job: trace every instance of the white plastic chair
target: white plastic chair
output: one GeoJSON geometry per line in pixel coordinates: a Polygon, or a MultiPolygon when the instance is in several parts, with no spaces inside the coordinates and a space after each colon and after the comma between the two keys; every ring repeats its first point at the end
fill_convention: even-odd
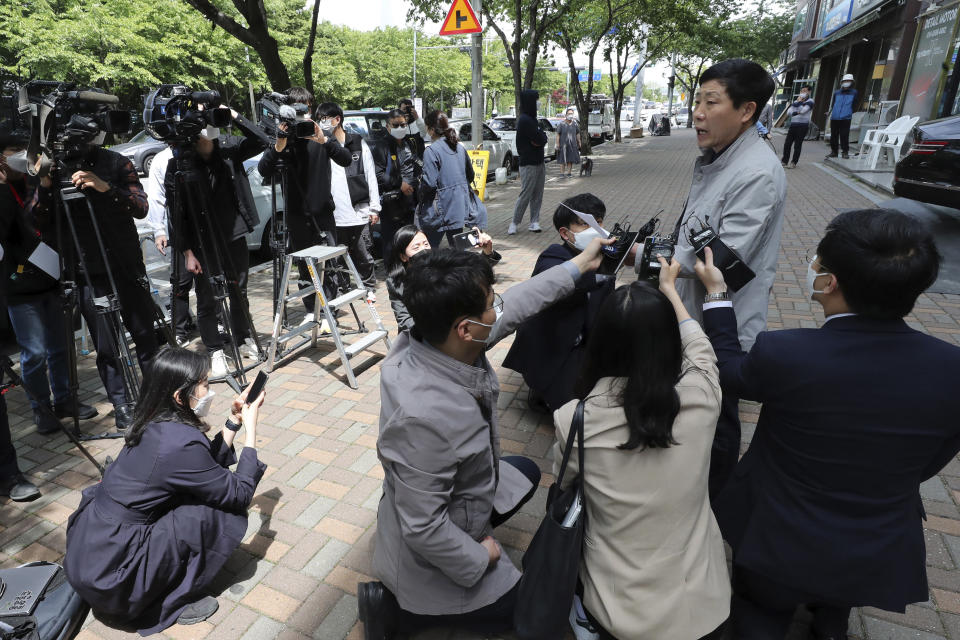
{"type": "Polygon", "coordinates": [[[880,153],[883,149],[892,149],[894,156],[894,164],[899,161],[900,150],[907,136],[915,124],[919,121],[919,117],[903,116],[891,122],[886,128],[872,130],[867,133],[861,146],[859,155],[862,156],[865,148],[870,148],[869,160],[871,169],[875,169],[879,159],[880,153]]]}

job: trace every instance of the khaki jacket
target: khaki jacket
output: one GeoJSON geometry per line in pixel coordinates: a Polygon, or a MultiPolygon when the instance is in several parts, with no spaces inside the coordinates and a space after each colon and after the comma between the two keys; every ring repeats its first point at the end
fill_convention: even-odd
{"type": "MultiPolygon", "coordinates": [[[[383,496],[379,504],[373,572],[397,598],[401,608],[414,613],[432,615],[465,613],[490,605],[515,586],[521,575],[504,552],[494,567],[488,567],[488,551],[479,542],[492,533],[490,521],[494,507],[501,514],[515,506],[531,487],[530,481],[511,465],[500,463],[500,440],[497,422],[499,381],[485,354],[471,367],[402,332],[382,365],[380,431],[376,449],[384,470],[383,496]]],[[[493,337],[494,342],[513,332],[520,323],[574,290],[573,268],[569,263],[552,268],[503,292],[503,318],[493,337]]]]}
{"type": "MultiPolygon", "coordinates": [[[[584,605],[606,629],[621,640],[695,640],[714,630],[728,617],[731,593],[722,539],[707,494],[710,453],[721,400],[716,357],[706,336],[694,320],[680,324],[684,359],[682,376],[676,387],[680,400],[680,411],[673,424],[673,437],[679,444],[665,449],[623,450],[616,448],[628,440],[628,427],[618,392],[624,378],[601,378],[586,401],[584,419],[586,531],[580,577],[584,585],[584,605]]],[[[576,404],[573,400],[554,413],[557,442],[554,452],[554,473],[558,472],[576,404]]],[[[573,451],[564,485],[577,474],[577,454],[573,451]]]]}

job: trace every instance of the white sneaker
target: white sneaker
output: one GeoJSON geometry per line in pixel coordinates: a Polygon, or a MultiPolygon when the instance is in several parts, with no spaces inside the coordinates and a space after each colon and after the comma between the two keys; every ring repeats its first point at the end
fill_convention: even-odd
{"type": "Polygon", "coordinates": [[[508,232],[507,230],[508,235],[513,235],[517,233],[517,228],[516,224],[512,223],[511,223],[508,228],[508,232]]]}
{"type": "Polygon", "coordinates": [[[221,349],[211,353],[211,370],[210,377],[215,378],[220,378],[225,377],[228,373],[228,369],[227,360],[224,351],[221,349]]]}
{"type": "Polygon", "coordinates": [[[241,354],[244,357],[255,360],[259,358],[259,351],[256,344],[253,339],[248,337],[240,347],[241,354]]]}
{"type": "Polygon", "coordinates": [[[306,313],[300,323],[300,326],[306,325],[315,321],[315,313],[306,313]]]}
{"type": "Polygon", "coordinates": [[[368,289],[367,294],[366,301],[370,303],[376,303],[377,300],[375,291],[369,290],[368,289]]]}
{"type": "Polygon", "coordinates": [[[529,231],[537,233],[541,232],[541,230],[540,226],[538,222],[533,222],[529,225],[528,229],[529,231]]]}
{"type": "Polygon", "coordinates": [[[600,636],[597,629],[593,626],[587,618],[582,606],[580,597],[575,595],[571,608],[569,616],[569,621],[572,629],[577,640],[599,640],[600,636]]]}
{"type": "Polygon", "coordinates": [[[321,321],[319,329],[319,333],[324,335],[328,335],[332,333],[330,327],[328,320],[325,318],[321,321]]]}

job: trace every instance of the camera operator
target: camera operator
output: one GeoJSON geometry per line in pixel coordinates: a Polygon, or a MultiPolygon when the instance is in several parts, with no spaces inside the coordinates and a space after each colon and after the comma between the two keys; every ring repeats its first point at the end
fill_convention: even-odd
{"type": "Polygon", "coordinates": [[[419,186],[420,174],[418,163],[422,165],[422,153],[418,156],[418,146],[415,140],[416,136],[410,136],[406,116],[401,110],[393,109],[387,115],[387,136],[378,141],[373,151],[381,202],[380,220],[382,251],[384,258],[390,255],[394,236],[400,228],[413,223],[416,203],[416,194],[419,186]]]}
{"type": "MultiPolygon", "coordinates": [[[[211,211],[206,218],[195,220],[185,219],[196,212],[182,211],[184,219],[174,221],[173,246],[183,253],[186,270],[196,276],[197,320],[203,343],[211,354],[211,376],[222,377],[229,372],[224,352],[225,340],[218,328],[217,303],[206,269],[212,268],[213,253],[212,243],[218,243],[221,266],[226,280],[237,285],[229,290],[230,310],[230,323],[233,339],[247,356],[256,357],[258,352],[250,333],[246,315],[248,304],[246,293],[249,267],[249,254],[245,236],[254,229],[259,221],[243,162],[262,151],[261,133],[253,123],[231,110],[232,121],[244,135],[240,137],[226,135],[221,137],[219,128],[208,126],[192,145],[209,177],[211,211]]],[[[165,191],[171,215],[176,215],[179,206],[176,202],[176,162],[168,165],[165,181],[165,191]]],[[[186,304],[186,296],[179,291],[174,297],[176,304],[186,304]]]]}
{"type": "MultiPolygon", "coordinates": [[[[159,347],[154,327],[154,302],[149,293],[138,233],[134,220],[146,217],[148,207],[147,198],[133,164],[121,154],[101,148],[96,142],[85,142],[63,159],[73,167],[64,177],[86,197],[93,209],[116,288],[123,324],[133,338],[141,371],[148,371],[147,365],[159,347]]],[[[71,211],[79,245],[88,273],[78,275],[81,310],[86,320],[97,351],[97,367],[108,397],[115,409],[116,427],[121,430],[132,424],[133,416],[118,363],[118,349],[106,318],[96,310],[94,299],[111,294],[110,283],[100,250],[93,223],[82,209],[72,206],[71,211]]],[[[26,214],[41,226],[54,224],[54,189],[60,188],[46,175],[26,205],[26,214]]]]}
{"type": "Polygon", "coordinates": [[[368,247],[370,223],[375,224],[379,220],[380,200],[376,171],[371,151],[360,134],[348,133],[343,129],[343,110],[335,103],[323,103],[318,108],[319,123],[323,132],[330,130],[333,137],[351,153],[352,163],[347,168],[331,161],[331,186],[335,209],[334,216],[337,228],[336,239],[338,245],[345,245],[367,291],[367,299],[375,301],[376,281],[374,260],[368,247]]]}
{"type": "MultiPolygon", "coordinates": [[[[678,222],[679,236],[675,251],[676,258],[684,267],[687,277],[677,283],[677,289],[692,318],[702,321],[702,305],[706,291],[700,282],[691,278],[696,257],[688,234],[702,225],[709,226],[724,244],[735,250],[756,276],[732,296],[738,310],[739,338],[744,350],[751,347],[757,334],[765,329],[769,296],[776,272],[786,193],[785,173],[774,152],[760,137],[755,126],[762,105],[767,103],[774,90],[774,81],[760,65],[744,59],[731,59],[716,64],[702,74],[693,115],[701,155],[696,161],[687,202],[678,222]]],[[[713,497],[728,480],[737,461],[740,447],[740,429],[737,397],[725,395],[711,459],[710,492],[713,497]]]]}
{"type": "MultiPolygon", "coordinates": [[[[408,98],[402,98],[398,104],[398,110],[403,114],[406,126],[410,128],[404,139],[410,143],[418,159],[422,162],[424,155],[426,144],[426,125],[423,118],[418,113],[415,108],[412,100],[408,98]]],[[[419,166],[418,168],[417,177],[419,177],[419,166]]]]}
{"type": "MultiPolygon", "coordinates": [[[[277,165],[282,153],[289,172],[289,187],[283,197],[287,224],[290,234],[290,251],[296,252],[318,244],[336,245],[335,205],[331,188],[331,161],[342,167],[350,167],[353,155],[332,136],[332,128],[325,132],[315,123],[313,137],[290,140],[286,137],[278,137],[274,145],[265,151],[258,165],[258,170],[265,179],[280,178],[277,172],[277,165]]],[[[302,299],[307,312],[303,322],[315,321],[315,296],[307,296],[302,299]]],[[[298,265],[301,284],[309,283],[312,279],[306,265],[300,261],[298,265]]],[[[335,285],[330,277],[324,277],[324,294],[328,297],[335,297],[335,285]]],[[[288,128],[286,124],[281,124],[278,128],[286,134],[288,128]]]]}
{"type": "MultiPolygon", "coordinates": [[[[2,286],[12,327],[20,349],[21,373],[29,396],[38,432],[42,434],[58,433],[61,427],[49,412],[40,411],[42,405],[50,406],[51,389],[53,393],[53,410],[58,418],[73,415],[70,397],[67,345],[58,281],[27,260],[40,242],[55,246],[52,220],[39,221],[26,215],[23,204],[32,196],[36,186],[27,182],[26,139],[15,135],[7,137],[0,134],[4,162],[0,162],[0,244],[3,248],[2,286]]],[[[97,409],[80,403],[79,418],[88,419],[97,415],[97,409]]]]}
{"type": "MultiPolygon", "coordinates": [[[[168,166],[173,157],[172,146],[155,155],[151,165],[146,187],[149,207],[148,220],[154,235],[155,246],[161,255],[167,256],[170,233],[165,180],[168,166]]],[[[170,251],[171,300],[170,304],[172,324],[178,346],[184,346],[188,343],[190,330],[189,293],[197,276],[186,269],[184,254],[178,251],[170,251]],[[179,279],[176,283],[172,281],[175,276],[179,279]]]]}

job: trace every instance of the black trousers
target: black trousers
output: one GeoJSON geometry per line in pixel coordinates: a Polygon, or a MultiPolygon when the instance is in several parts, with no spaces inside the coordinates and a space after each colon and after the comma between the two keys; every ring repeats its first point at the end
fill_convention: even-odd
{"type": "Polygon", "coordinates": [[[839,120],[830,119],[831,134],[831,138],[830,142],[832,155],[837,155],[838,151],[838,144],[844,154],[849,153],[849,135],[851,123],[851,119],[839,120]]]}
{"type": "MultiPolygon", "coordinates": [[[[412,613],[401,609],[398,618],[396,631],[407,634],[434,627],[449,627],[481,634],[491,634],[509,631],[513,628],[513,614],[517,599],[519,583],[493,603],[479,609],[461,614],[439,615],[425,615],[412,613]]],[[[502,460],[521,471],[532,483],[533,487],[528,493],[512,510],[505,514],[492,513],[491,526],[496,527],[506,521],[531,499],[539,485],[541,473],[536,464],[530,459],[520,456],[504,456],[502,460]]]]}
{"type": "Polygon", "coordinates": [[[731,617],[735,640],[782,640],[789,630],[796,607],[805,603],[813,614],[812,631],[816,637],[846,638],[850,607],[822,604],[818,604],[818,597],[793,588],[734,564],[733,575],[733,596],[731,608],[731,617]]]}
{"type": "MultiPolygon", "coordinates": [[[[230,320],[233,338],[240,345],[250,334],[245,312],[249,307],[246,293],[249,267],[249,253],[245,238],[241,237],[226,244],[225,251],[226,255],[222,256],[224,274],[229,282],[236,282],[239,293],[229,285],[230,320]]],[[[208,264],[202,255],[198,256],[203,272],[195,278],[197,305],[197,322],[204,345],[211,351],[223,350],[225,342],[218,328],[218,304],[209,278],[210,274],[208,264]]],[[[187,300],[183,294],[176,295],[178,304],[186,304],[187,300]]]]}
{"type": "Polygon", "coordinates": [[[724,394],[722,401],[720,414],[712,447],[708,483],[708,489],[711,500],[717,496],[731,478],[735,467],[738,462],[741,436],[741,427],[739,419],[739,399],[724,394]]]}
{"type": "Polygon", "coordinates": [[[363,284],[368,291],[376,291],[375,261],[370,252],[369,237],[369,223],[364,224],[337,228],[337,244],[346,246],[350,257],[357,269],[363,284]]]}
{"type": "Polygon", "coordinates": [[[787,164],[790,154],[791,146],[793,149],[792,163],[796,164],[799,159],[803,142],[809,128],[809,124],[793,124],[789,127],[784,144],[782,156],[782,162],[787,164]]]}
{"type": "Polygon", "coordinates": [[[20,472],[17,461],[16,452],[13,444],[9,425],[6,400],[4,396],[0,394],[0,483],[18,475],[20,472]]]}
{"type": "Polygon", "coordinates": [[[171,292],[171,320],[176,338],[185,339],[189,333],[190,318],[189,301],[189,293],[197,276],[186,269],[185,264],[185,259],[182,252],[175,250],[171,250],[170,272],[171,292]],[[178,277],[178,281],[173,280],[178,277]]]}
{"type": "MultiPolygon", "coordinates": [[[[155,308],[153,299],[140,277],[143,266],[119,268],[114,273],[123,324],[134,340],[137,358],[142,372],[146,372],[148,363],[159,349],[159,342],[154,328],[155,308]]],[[[90,277],[94,288],[85,283],[80,288],[80,301],[81,313],[86,321],[97,352],[96,364],[108,398],[116,406],[130,402],[123,385],[123,379],[119,366],[119,351],[112,332],[104,316],[97,312],[93,298],[105,296],[110,290],[106,274],[94,274],[90,277]]]]}

